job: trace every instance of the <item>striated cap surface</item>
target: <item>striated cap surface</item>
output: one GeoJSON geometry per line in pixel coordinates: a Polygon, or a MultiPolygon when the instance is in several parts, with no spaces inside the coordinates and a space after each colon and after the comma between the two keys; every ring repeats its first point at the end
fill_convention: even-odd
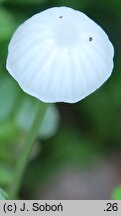
{"type": "Polygon", "coordinates": [[[15,32],[10,42],[8,51],[7,64],[7,69],[25,92],[45,102],[63,102],[74,103],[86,97],[100,87],[110,76],[113,68],[113,62],[114,50],[112,45],[103,29],[83,13],[79,11],[66,7],[54,7],[39,13],[33,16],[22,24],[15,32]]]}

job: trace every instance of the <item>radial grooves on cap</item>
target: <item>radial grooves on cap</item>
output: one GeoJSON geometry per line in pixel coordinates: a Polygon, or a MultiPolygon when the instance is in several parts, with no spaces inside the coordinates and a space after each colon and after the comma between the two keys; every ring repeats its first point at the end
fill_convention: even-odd
{"type": "MultiPolygon", "coordinates": [[[[52,97],[50,94],[51,94],[51,91],[55,85],[55,82],[53,85],[54,78],[53,74],[55,69],[55,61],[57,57],[57,52],[56,50],[52,52],[51,55],[47,55],[47,59],[45,67],[45,69],[43,68],[41,72],[41,76],[42,78],[41,82],[41,86],[43,86],[44,90],[45,88],[43,98],[46,99],[48,99],[52,97]],[[47,69],[46,67],[47,65],[47,69]],[[47,80],[46,78],[47,76],[47,80]],[[45,87],[46,85],[46,89],[45,87]]],[[[54,91],[55,93],[55,90],[54,91]]]]}
{"type": "MultiPolygon", "coordinates": [[[[12,46],[12,49],[13,53],[15,49],[16,50],[21,49],[22,46],[22,49],[24,45],[25,46],[23,50],[22,51],[27,49],[27,46],[31,45],[29,46],[31,46],[35,43],[39,41],[39,45],[41,42],[41,40],[42,36],[38,34],[38,35],[35,36],[34,32],[33,34],[32,32],[31,37],[28,37],[27,35],[23,38],[19,40],[18,39],[16,43],[16,40],[13,40],[10,44],[10,49],[12,46]]],[[[44,33],[43,38],[46,39],[46,35],[44,33]]],[[[28,33],[29,35],[29,32],[28,33]]]]}
{"type": "Polygon", "coordinates": [[[93,91],[94,85],[95,84],[98,82],[97,73],[96,75],[97,71],[96,69],[98,68],[95,68],[95,62],[93,61],[94,59],[92,53],[89,54],[89,50],[86,49],[86,46],[85,48],[85,52],[84,50],[85,56],[85,58],[83,58],[84,65],[85,67],[84,71],[84,75],[86,80],[87,85],[88,83],[87,90],[88,91],[89,91],[92,89],[93,91]],[[87,61],[88,59],[88,63],[87,61]]]}
{"type": "MultiPolygon", "coordinates": [[[[37,59],[36,57],[35,61],[38,62],[38,65],[36,62],[37,67],[34,69],[33,70],[32,84],[37,81],[38,83],[38,77],[39,79],[41,74],[41,78],[43,74],[42,74],[44,70],[44,67],[48,67],[45,65],[47,65],[49,60],[48,56],[50,56],[51,52],[51,46],[47,46],[47,48],[43,50],[43,53],[41,55],[42,59],[41,57],[41,61],[37,55],[37,59]]],[[[40,81],[40,85],[42,82],[43,77],[40,81]]]]}
{"type": "Polygon", "coordinates": [[[73,103],[87,96],[97,89],[108,77],[112,71],[113,65],[112,59],[114,54],[112,45],[108,39],[108,37],[104,31],[84,14],[78,11],[65,7],[56,7],[37,14],[32,17],[21,25],[14,34],[9,47],[9,53],[7,61],[7,66],[10,72],[26,92],[46,102],[60,102],[60,101],[73,103]],[[68,35],[68,30],[63,34],[63,29],[70,29],[70,33],[68,35]],[[89,41],[90,36],[94,40],[89,41]],[[79,36],[76,40],[75,34],[79,36]],[[73,29],[75,33],[73,38],[73,32],[73,29]],[[59,19],[59,17],[63,17],[63,19],[59,19]],[[59,33],[57,27],[57,26],[59,26],[59,33]],[[62,39],[61,33],[64,35],[62,39]],[[60,29],[60,23],[62,24],[60,29]]]}
{"type": "MultiPolygon", "coordinates": [[[[72,103],[74,99],[77,94],[78,83],[80,80],[80,75],[79,77],[80,73],[80,64],[77,63],[79,63],[77,59],[79,58],[78,54],[76,53],[77,54],[75,57],[75,51],[73,51],[70,55],[70,70],[72,82],[72,101],[71,101],[72,103]],[[74,73],[74,77],[73,75],[74,73]]],[[[81,86],[81,81],[80,84],[81,86]]],[[[78,92],[79,94],[79,91],[78,92]]]]}
{"type": "Polygon", "coordinates": [[[79,63],[82,64],[82,68],[81,72],[82,70],[83,82],[85,86],[85,90],[84,93],[88,91],[89,87],[89,84],[92,83],[92,79],[90,79],[90,74],[93,73],[94,68],[93,67],[91,62],[90,61],[90,56],[88,55],[88,51],[86,49],[85,45],[83,45],[81,56],[82,61],[79,63]]]}
{"type": "MultiPolygon", "coordinates": [[[[34,32],[31,36],[31,38],[29,37],[28,39],[27,36],[23,39],[21,40],[17,43],[12,44],[10,47],[12,46],[15,47],[11,50],[14,52],[17,50],[19,50],[19,54],[18,58],[22,55],[23,57],[27,50],[30,51],[33,49],[35,48],[33,47],[40,45],[41,43],[42,47],[44,43],[42,43],[41,37],[40,35],[35,38],[34,32]],[[24,44],[24,49],[23,47],[24,44]]],[[[46,41],[46,37],[44,36],[48,34],[47,33],[43,36],[44,38],[45,43],[46,41]]]]}
{"type": "Polygon", "coordinates": [[[45,40],[45,44],[43,43],[39,43],[41,42],[37,39],[40,39],[38,38],[35,40],[31,40],[27,41],[27,44],[25,41],[25,46],[23,50],[22,44],[20,41],[20,43],[18,47],[17,47],[16,48],[16,53],[18,53],[17,50],[17,48],[21,51],[19,51],[19,55],[15,58],[14,62],[19,61],[25,58],[25,54],[27,57],[27,53],[30,54],[28,53],[32,53],[32,56],[36,56],[37,55],[33,55],[33,51],[35,50],[35,52],[38,48],[38,46],[40,50],[40,54],[41,52],[43,53],[45,49],[44,50],[44,45],[46,44],[46,40],[45,40]],[[21,50],[20,49],[21,46],[22,47],[21,50]]]}
{"type": "Polygon", "coordinates": [[[63,75],[62,71],[63,63],[61,58],[61,54],[59,53],[58,52],[57,59],[57,60],[54,72],[54,76],[52,80],[52,85],[56,85],[56,88],[54,92],[55,100],[57,102],[58,102],[58,98],[60,98],[60,93],[62,90],[63,87],[64,89],[63,80],[63,75]]]}
{"type": "Polygon", "coordinates": [[[53,62],[53,66],[50,68],[54,70],[51,72],[55,74],[53,77],[51,73],[50,75],[50,80],[47,81],[51,81],[47,83],[49,84],[48,86],[48,90],[47,88],[46,95],[48,91],[48,94],[46,99],[48,99],[48,101],[53,102],[58,102],[58,93],[60,90],[60,83],[62,83],[61,76],[60,77],[58,76],[60,75],[60,71],[59,62],[57,59],[56,64],[55,66],[55,62],[53,62]],[[59,77],[59,81],[59,82],[58,84],[58,80],[57,78],[59,77]]]}
{"type": "Polygon", "coordinates": [[[91,49],[89,46],[88,50],[88,54],[90,57],[91,62],[92,60],[92,64],[95,69],[95,78],[96,76],[99,84],[99,80],[102,80],[103,79],[105,75],[104,72],[107,71],[107,64],[102,57],[102,55],[100,55],[100,54],[96,49],[96,52],[94,50],[95,48],[94,46],[94,49],[91,49]],[[95,52],[96,54],[95,56],[95,52]]]}
{"type": "Polygon", "coordinates": [[[67,80],[66,79],[62,79],[64,80],[63,84],[65,89],[65,91],[67,91],[67,96],[66,94],[65,101],[67,97],[68,100],[72,100],[74,91],[73,86],[73,81],[72,77],[71,64],[70,57],[67,52],[66,56],[65,65],[66,65],[65,72],[66,70],[67,80]],[[66,83],[68,83],[68,87],[67,84],[66,83]],[[67,87],[67,90],[66,89],[67,87]]]}
{"type": "Polygon", "coordinates": [[[75,83],[72,85],[75,85],[76,93],[76,94],[80,94],[79,95],[86,91],[87,87],[86,76],[83,74],[85,65],[84,66],[84,62],[83,49],[82,50],[78,50],[78,52],[76,49],[73,55],[72,61],[74,62],[74,71],[75,75],[73,79],[73,83],[75,83]],[[80,84],[80,90],[81,90],[79,93],[78,87],[80,84]]]}
{"type": "MultiPolygon", "coordinates": [[[[38,60],[38,64],[39,63],[38,65],[37,63],[36,72],[35,70],[33,74],[34,76],[30,84],[31,85],[26,86],[25,83],[23,86],[23,82],[20,82],[20,85],[24,87],[22,88],[30,94],[34,96],[40,98],[38,99],[45,101],[46,103],[46,99],[41,92],[41,89],[42,91],[44,87],[45,89],[45,85],[43,85],[43,78],[41,78],[42,76],[42,72],[44,71],[41,71],[41,67],[40,68],[39,66],[40,63],[40,67],[41,65],[41,64],[38,60]],[[40,83],[38,86],[38,82],[40,82],[40,83]],[[40,73],[37,72],[39,71],[40,73]],[[37,87],[39,86],[39,88],[37,87]]],[[[47,53],[45,50],[45,57],[47,57],[47,53]]],[[[43,65],[44,67],[44,63],[43,61],[43,65]]]]}
{"type": "Polygon", "coordinates": [[[94,48],[96,51],[100,56],[101,57],[102,57],[105,63],[108,64],[109,64],[109,62],[112,58],[110,60],[110,56],[109,55],[107,59],[107,53],[110,48],[108,43],[106,46],[105,44],[101,45],[103,44],[96,44],[96,46],[94,46],[94,48]]]}
{"type": "MultiPolygon", "coordinates": [[[[13,63],[12,68],[15,64],[15,67],[20,64],[18,63],[21,62],[21,67],[22,69],[20,74],[21,78],[22,76],[25,72],[28,67],[28,65],[30,65],[33,61],[37,61],[35,60],[33,60],[33,53],[35,57],[37,52],[38,46],[32,46],[32,48],[30,47],[29,46],[28,51],[26,48],[26,52],[21,52],[21,55],[19,52],[19,54],[16,58],[14,64],[13,63]]],[[[17,71],[20,71],[18,70],[16,70],[15,74],[17,74],[17,71]]],[[[17,54],[17,51],[16,52],[17,54]]]]}
{"type": "MultiPolygon", "coordinates": [[[[97,56],[96,54],[97,62],[98,65],[100,60],[101,63],[99,68],[99,64],[98,67],[100,70],[103,65],[102,71],[103,69],[102,73],[99,73],[104,75],[104,72],[105,70],[107,74],[107,69],[109,65],[109,61],[106,61],[105,58],[104,54],[100,53],[100,48],[99,50],[96,46],[92,51],[91,49],[92,55],[94,55],[92,54],[96,52],[97,56]]],[[[99,74],[97,72],[97,75],[101,76],[99,74]]],[[[98,70],[96,71],[98,72],[98,70]]],[[[98,77],[100,78],[102,77],[98,77]]]]}

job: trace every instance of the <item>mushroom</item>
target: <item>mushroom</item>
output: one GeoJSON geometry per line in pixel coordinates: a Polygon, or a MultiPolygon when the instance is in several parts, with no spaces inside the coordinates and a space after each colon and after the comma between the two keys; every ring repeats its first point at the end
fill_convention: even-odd
{"type": "Polygon", "coordinates": [[[113,68],[113,63],[114,49],[108,37],[101,27],[82,12],[66,7],[53,7],[37,14],[33,16],[18,27],[11,40],[9,45],[7,61],[7,69],[25,92],[45,102],[62,102],[75,103],[89,95],[101,86],[110,76],[113,68]]]}

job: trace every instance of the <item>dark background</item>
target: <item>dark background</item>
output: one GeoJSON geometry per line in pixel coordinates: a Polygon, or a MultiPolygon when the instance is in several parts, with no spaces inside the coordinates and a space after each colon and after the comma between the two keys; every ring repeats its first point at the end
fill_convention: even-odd
{"type": "Polygon", "coordinates": [[[36,100],[23,92],[18,85],[8,73],[5,68],[8,44],[13,33],[19,24],[36,13],[55,6],[68,6],[81,11],[85,13],[96,22],[105,30],[113,44],[115,49],[114,68],[112,75],[106,83],[98,90],[83,100],[75,104],[60,103],[51,105],[42,128],[40,128],[38,139],[36,141],[30,159],[29,164],[25,173],[20,194],[20,199],[109,199],[113,198],[117,199],[121,199],[121,106],[121,73],[120,69],[121,65],[121,0],[100,1],[94,0],[51,0],[0,0],[0,187],[6,190],[9,187],[17,158],[20,157],[20,153],[30,127],[34,118],[36,107],[36,100]]]}

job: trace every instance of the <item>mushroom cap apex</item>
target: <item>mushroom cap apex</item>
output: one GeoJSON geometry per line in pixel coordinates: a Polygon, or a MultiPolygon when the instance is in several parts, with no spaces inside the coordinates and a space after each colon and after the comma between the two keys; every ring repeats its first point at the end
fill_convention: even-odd
{"type": "Polygon", "coordinates": [[[88,16],[81,12],[65,6],[50,8],[31,17],[21,25],[18,28],[13,35],[9,45],[8,52],[7,62],[6,66],[9,72],[19,84],[24,91],[33,96],[45,102],[65,102],[72,103],[77,102],[90,94],[100,87],[109,77],[111,75],[113,68],[113,63],[114,49],[107,35],[101,27],[88,17],[88,16]]]}

